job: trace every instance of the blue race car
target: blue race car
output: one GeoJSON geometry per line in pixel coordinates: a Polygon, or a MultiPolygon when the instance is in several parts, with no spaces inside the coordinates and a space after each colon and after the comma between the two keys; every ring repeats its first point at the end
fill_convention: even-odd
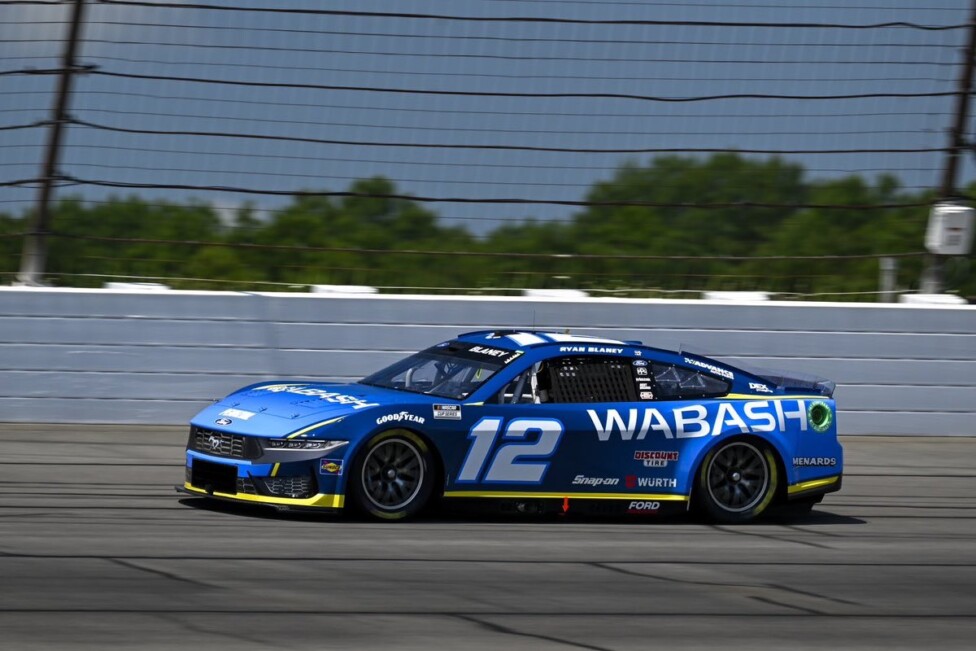
{"type": "Polygon", "coordinates": [[[465,507],[488,506],[510,512],[652,515],[695,508],[715,522],[744,522],[764,514],[772,505],[789,504],[805,511],[841,486],[843,453],[837,438],[833,382],[742,369],[702,356],[653,348],[634,342],[544,332],[501,330],[468,333],[414,354],[352,385],[293,381],[265,382],[245,387],[200,412],[192,421],[186,452],[186,478],[180,491],[199,496],[272,505],[280,509],[356,510],[386,520],[413,517],[434,500],[455,501],[465,507]]]}

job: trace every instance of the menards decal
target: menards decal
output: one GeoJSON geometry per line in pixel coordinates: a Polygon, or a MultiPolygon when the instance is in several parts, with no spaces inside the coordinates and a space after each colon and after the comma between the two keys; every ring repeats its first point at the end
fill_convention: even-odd
{"type": "Polygon", "coordinates": [[[800,431],[807,431],[807,419],[805,400],[778,400],[774,401],[751,401],[743,403],[719,402],[708,405],[688,405],[669,410],[661,410],[652,407],[621,410],[608,409],[601,413],[593,409],[586,410],[600,441],[608,441],[617,432],[623,441],[642,440],[651,432],[663,434],[668,439],[697,438],[732,431],[743,433],[786,431],[788,424],[795,423],[800,431]]]}

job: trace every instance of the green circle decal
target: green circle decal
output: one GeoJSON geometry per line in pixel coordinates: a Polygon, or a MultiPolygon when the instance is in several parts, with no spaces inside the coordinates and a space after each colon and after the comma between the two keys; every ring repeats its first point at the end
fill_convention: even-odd
{"type": "Polygon", "coordinates": [[[833,421],[833,413],[828,404],[823,401],[814,401],[809,406],[807,412],[808,421],[814,430],[821,433],[827,431],[830,427],[833,421]]]}

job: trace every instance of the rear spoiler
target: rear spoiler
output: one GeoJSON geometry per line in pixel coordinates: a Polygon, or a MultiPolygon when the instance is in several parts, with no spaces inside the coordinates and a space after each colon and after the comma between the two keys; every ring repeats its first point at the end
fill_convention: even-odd
{"type": "Polygon", "coordinates": [[[755,374],[768,383],[773,384],[788,391],[792,390],[816,393],[831,398],[836,387],[836,382],[812,375],[795,373],[787,374],[774,371],[759,371],[755,374]]]}
{"type": "Polygon", "coordinates": [[[720,358],[708,357],[685,350],[681,350],[683,355],[699,358],[702,361],[710,364],[714,361],[719,361],[731,371],[736,370],[743,371],[779,388],[789,391],[809,393],[815,393],[828,398],[832,396],[836,388],[836,383],[816,375],[799,372],[775,370],[755,367],[739,362],[724,362],[720,358]]]}

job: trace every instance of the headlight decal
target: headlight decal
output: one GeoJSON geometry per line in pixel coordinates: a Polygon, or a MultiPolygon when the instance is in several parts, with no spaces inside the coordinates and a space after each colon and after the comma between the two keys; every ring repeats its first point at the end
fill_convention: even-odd
{"type": "Polygon", "coordinates": [[[267,439],[265,442],[265,450],[295,450],[328,452],[347,445],[350,441],[342,440],[301,439],[267,439]]]}
{"type": "Polygon", "coordinates": [[[339,417],[320,422],[288,435],[286,438],[291,439],[297,438],[304,435],[313,430],[322,427],[338,423],[344,420],[345,416],[341,416],[339,417]]]}

